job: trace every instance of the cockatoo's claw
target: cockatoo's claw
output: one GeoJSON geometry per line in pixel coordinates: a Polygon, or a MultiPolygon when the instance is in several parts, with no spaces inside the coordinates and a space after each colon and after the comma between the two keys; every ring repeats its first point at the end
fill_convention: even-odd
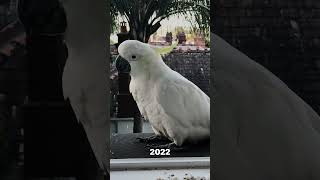
{"type": "Polygon", "coordinates": [[[149,137],[139,137],[136,139],[140,142],[147,143],[157,142],[164,141],[168,141],[168,139],[162,136],[157,135],[153,135],[149,137]]]}
{"type": "Polygon", "coordinates": [[[169,149],[173,152],[176,152],[184,150],[184,148],[180,146],[177,146],[175,143],[171,142],[171,143],[159,145],[157,144],[148,144],[144,147],[156,149],[169,149]]]}

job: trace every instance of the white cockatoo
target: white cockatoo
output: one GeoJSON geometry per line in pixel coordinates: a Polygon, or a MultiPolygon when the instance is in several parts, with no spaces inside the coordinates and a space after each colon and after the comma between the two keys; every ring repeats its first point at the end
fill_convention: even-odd
{"type": "Polygon", "coordinates": [[[131,80],[129,88],[132,95],[137,104],[140,111],[144,118],[149,120],[153,130],[157,136],[164,136],[173,142],[166,145],[168,147],[178,147],[182,145],[186,142],[190,142],[195,143],[201,140],[210,138],[210,98],[193,83],[168,67],[162,60],[161,54],[165,54],[171,51],[175,45],[163,48],[153,46],[134,40],[127,40],[120,44],[118,48],[119,56],[129,62],[131,67],[131,80]]]}
{"type": "Polygon", "coordinates": [[[269,71],[233,47],[217,35],[211,33],[211,38],[212,66],[214,74],[214,81],[213,85],[215,94],[213,96],[215,101],[212,108],[214,117],[212,138],[214,139],[215,162],[215,178],[226,180],[243,179],[250,180],[254,179],[291,180],[302,180],[306,179],[315,180],[320,180],[320,117],[313,109],[292,91],[279,79],[269,71]]]}
{"type": "Polygon", "coordinates": [[[62,2],[66,11],[68,25],[66,35],[66,41],[69,51],[69,55],[63,73],[63,91],[65,98],[69,100],[79,122],[83,125],[89,141],[100,167],[104,170],[108,169],[109,163],[108,143],[110,135],[109,136],[108,118],[109,114],[108,101],[109,91],[107,86],[108,74],[108,62],[106,54],[107,49],[107,37],[106,10],[107,5],[105,1],[77,0],[67,0],[62,2]]]}

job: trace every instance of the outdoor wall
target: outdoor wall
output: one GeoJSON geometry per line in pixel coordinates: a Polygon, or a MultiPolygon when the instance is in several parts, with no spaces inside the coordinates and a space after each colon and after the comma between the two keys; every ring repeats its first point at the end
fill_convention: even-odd
{"type": "Polygon", "coordinates": [[[183,76],[198,86],[203,91],[209,96],[210,76],[210,53],[208,52],[195,52],[183,53],[175,52],[170,54],[164,58],[164,61],[169,67],[178,72],[183,76]]]}
{"type": "Polygon", "coordinates": [[[219,35],[253,59],[263,65],[274,73],[307,102],[320,114],[320,16],[320,0],[314,0],[299,1],[291,0],[268,0],[264,1],[242,0],[216,0],[214,16],[214,31],[219,35]]]}

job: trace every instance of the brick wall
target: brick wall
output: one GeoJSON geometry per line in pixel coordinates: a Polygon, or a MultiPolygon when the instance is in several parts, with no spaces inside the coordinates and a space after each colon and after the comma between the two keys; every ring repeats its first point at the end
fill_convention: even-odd
{"type": "Polygon", "coordinates": [[[214,31],[230,43],[274,73],[307,102],[320,114],[320,0],[314,0],[297,1],[291,0],[263,0],[258,1],[248,0],[217,0],[214,15],[214,31]]]}
{"type": "Polygon", "coordinates": [[[210,73],[210,53],[180,53],[176,52],[178,53],[172,53],[165,57],[164,61],[169,67],[178,72],[183,76],[195,84],[201,89],[209,96],[210,73]]]}

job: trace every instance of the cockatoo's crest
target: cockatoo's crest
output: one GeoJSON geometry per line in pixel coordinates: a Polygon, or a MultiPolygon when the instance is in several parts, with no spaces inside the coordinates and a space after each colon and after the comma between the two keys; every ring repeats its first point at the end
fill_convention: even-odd
{"type": "MultiPolygon", "coordinates": [[[[119,45],[118,50],[120,57],[124,59],[130,63],[130,65],[136,64],[140,64],[139,66],[142,67],[140,63],[153,64],[157,64],[157,65],[161,64],[162,59],[161,56],[170,53],[177,46],[176,42],[171,45],[172,46],[163,47],[155,46],[135,40],[126,40],[119,45]]],[[[141,70],[137,70],[138,72],[141,70]]]]}
{"type": "Polygon", "coordinates": [[[173,50],[178,44],[178,42],[173,42],[171,46],[165,47],[151,46],[151,48],[155,50],[158,54],[162,55],[166,55],[173,51],[173,50]]]}

